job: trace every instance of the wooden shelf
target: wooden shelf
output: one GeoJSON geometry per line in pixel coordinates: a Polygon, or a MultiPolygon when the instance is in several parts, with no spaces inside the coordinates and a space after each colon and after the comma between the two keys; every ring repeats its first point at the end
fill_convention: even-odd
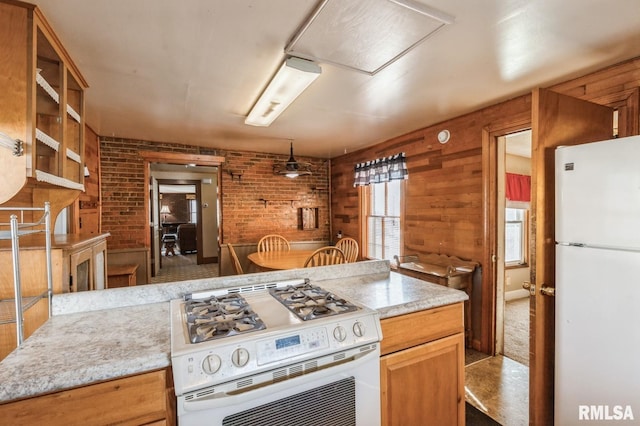
{"type": "Polygon", "coordinates": [[[262,198],[258,200],[262,202],[263,202],[266,209],[268,203],[279,202],[288,202],[290,203],[292,208],[294,207],[294,202],[299,201],[298,199],[275,199],[277,198],[270,199],[262,198]]]}

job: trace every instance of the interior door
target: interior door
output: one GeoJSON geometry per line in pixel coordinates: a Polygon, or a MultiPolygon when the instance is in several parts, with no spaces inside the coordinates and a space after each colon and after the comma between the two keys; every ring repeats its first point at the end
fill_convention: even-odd
{"type": "Polygon", "coordinates": [[[530,342],[530,401],[529,418],[532,425],[553,425],[554,371],[554,325],[555,317],[554,298],[544,294],[551,294],[546,289],[555,287],[555,245],[554,222],[554,157],[555,147],[563,145],[574,145],[613,138],[613,109],[542,89],[535,89],[532,98],[532,247],[534,251],[532,255],[531,283],[535,286],[531,299],[530,342]]]}
{"type": "Polygon", "coordinates": [[[158,185],[158,180],[154,177],[152,177],[152,188],[151,192],[152,198],[150,205],[152,217],[152,234],[153,242],[152,240],[153,260],[154,258],[153,267],[153,275],[157,276],[160,270],[162,258],[161,257],[160,234],[160,224],[158,208],[159,204],[158,185]]]}

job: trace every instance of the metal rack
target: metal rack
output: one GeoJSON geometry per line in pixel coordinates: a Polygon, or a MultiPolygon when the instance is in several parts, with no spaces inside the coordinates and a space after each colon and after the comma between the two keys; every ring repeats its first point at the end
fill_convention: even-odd
{"type": "Polygon", "coordinates": [[[18,213],[20,217],[16,214],[10,214],[10,223],[0,223],[1,228],[10,227],[10,231],[0,230],[0,240],[11,239],[13,267],[14,291],[14,300],[0,300],[0,324],[16,322],[16,335],[18,347],[24,342],[24,311],[35,305],[42,298],[48,298],[48,306],[49,316],[51,316],[52,292],[53,294],[52,277],[51,236],[50,204],[46,201],[43,207],[0,207],[0,211],[12,211],[18,213]],[[47,290],[38,296],[22,297],[20,270],[20,253],[19,240],[20,236],[45,232],[45,250],[47,278],[47,290]],[[43,211],[42,215],[36,222],[25,222],[23,214],[28,211],[43,211]],[[44,223],[44,229],[41,228],[44,223]]]}

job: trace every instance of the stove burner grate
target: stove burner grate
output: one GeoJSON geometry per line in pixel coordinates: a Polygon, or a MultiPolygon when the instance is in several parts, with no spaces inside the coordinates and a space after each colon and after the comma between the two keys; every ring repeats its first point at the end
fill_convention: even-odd
{"type": "Polygon", "coordinates": [[[356,311],[358,307],[334,294],[317,286],[311,285],[307,278],[304,283],[277,288],[273,288],[269,290],[271,295],[301,319],[305,321],[339,314],[349,312],[356,311]]]}
{"type": "Polygon", "coordinates": [[[236,335],[243,333],[265,329],[266,325],[252,309],[246,300],[241,295],[234,293],[221,296],[212,296],[205,299],[192,299],[185,302],[184,306],[189,337],[191,343],[198,343],[219,338],[236,335]]]}

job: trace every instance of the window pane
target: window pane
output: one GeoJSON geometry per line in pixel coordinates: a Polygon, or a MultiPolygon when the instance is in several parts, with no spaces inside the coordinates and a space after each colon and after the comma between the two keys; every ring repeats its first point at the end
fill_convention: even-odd
{"type": "Polygon", "coordinates": [[[387,214],[389,216],[393,216],[400,217],[400,186],[401,180],[395,180],[387,183],[387,202],[388,200],[387,209],[388,209],[387,214]]]}
{"type": "Polygon", "coordinates": [[[519,263],[523,262],[523,222],[507,222],[505,230],[505,263],[519,263]]]}
{"type": "Polygon", "coordinates": [[[400,220],[396,218],[387,217],[389,218],[384,218],[384,252],[380,258],[386,259],[391,261],[394,259],[394,255],[400,255],[400,220]]]}
{"type": "Polygon", "coordinates": [[[382,219],[378,217],[374,217],[370,216],[368,219],[368,256],[374,258],[381,259],[382,253],[382,219]]]}
{"type": "Polygon", "coordinates": [[[383,216],[385,213],[385,184],[383,183],[371,185],[371,210],[370,214],[377,216],[383,216]]]}

